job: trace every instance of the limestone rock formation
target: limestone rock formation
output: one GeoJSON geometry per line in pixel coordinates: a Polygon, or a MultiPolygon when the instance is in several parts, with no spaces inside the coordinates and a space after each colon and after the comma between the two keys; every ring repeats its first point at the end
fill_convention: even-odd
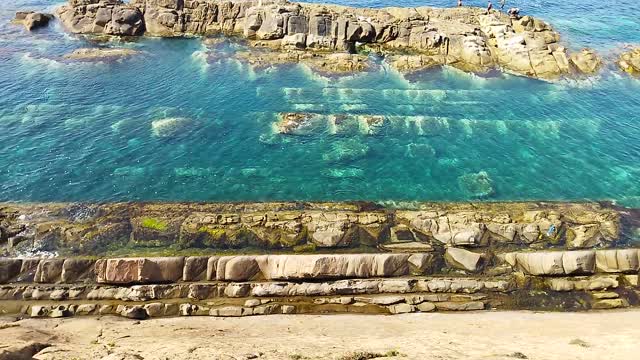
{"type": "Polygon", "coordinates": [[[623,53],[618,61],[618,64],[621,69],[626,72],[633,75],[640,75],[640,48],[636,48],[624,53],[623,53]]]}
{"type": "Polygon", "coordinates": [[[28,11],[28,12],[21,11],[16,13],[15,19],[11,23],[18,24],[22,24],[26,29],[30,31],[37,28],[44,27],[48,25],[49,21],[53,19],[53,16],[54,15],[28,11]]]}
{"type": "MultiPolygon", "coordinates": [[[[528,16],[513,18],[499,12],[485,13],[483,9],[469,7],[441,9],[427,7],[370,9],[318,4],[294,3],[283,0],[216,0],[194,1],[170,0],[132,0],[129,4],[118,0],[70,0],[68,4],[59,8],[57,14],[66,28],[75,33],[121,35],[173,36],[227,34],[241,36],[249,40],[254,47],[262,47],[277,51],[277,55],[251,55],[254,65],[302,61],[321,71],[342,73],[365,70],[370,67],[363,56],[352,56],[359,50],[373,51],[388,56],[391,64],[401,71],[414,71],[438,65],[451,65],[466,71],[483,72],[498,68],[521,75],[547,79],[554,79],[571,73],[567,50],[558,45],[559,35],[545,22],[528,16]]],[[[579,54],[575,59],[579,70],[592,70],[592,64],[579,54]]]]}

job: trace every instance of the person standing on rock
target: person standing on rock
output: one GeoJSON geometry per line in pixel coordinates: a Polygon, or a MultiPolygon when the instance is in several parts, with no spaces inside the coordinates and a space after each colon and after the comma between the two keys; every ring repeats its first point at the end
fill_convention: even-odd
{"type": "Polygon", "coordinates": [[[506,4],[506,0],[500,0],[500,9],[503,10],[506,4]]]}
{"type": "Polygon", "coordinates": [[[463,5],[462,0],[458,0],[457,5],[458,3],[458,7],[462,7],[463,5]]]}
{"type": "Polygon", "coordinates": [[[486,14],[488,15],[491,11],[493,7],[492,2],[490,1],[488,1],[487,11],[486,14]]]}

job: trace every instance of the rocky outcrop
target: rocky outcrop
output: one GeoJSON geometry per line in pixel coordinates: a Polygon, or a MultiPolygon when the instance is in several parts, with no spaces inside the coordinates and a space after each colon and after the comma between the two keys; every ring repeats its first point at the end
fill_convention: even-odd
{"type": "Polygon", "coordinates": [[[132,49],[120,48],[84,48],[82,49],[77,49],[70,53],[64,56],[65,59],[76,60],[102,60],[117,59],[132,56],[140,53],[141,52],[132,49]]]}
{"type": "Polygon", "coordinates": [[[70,0],[68,4],[57,9],[56,14],[67,30],[73,33],[84,34],[102,34],[126,36],[144,35],[145,27],[142,11],[137,7],[119,0],[70,0]]]}
{"type": "Polygon", "coordinates": [[[391,64],[401,71],[414,71],[438,65],[450,65],[467,71],[482,72],[498,68],[521,75],[547,79],[557,78],[584,69],[590,70],[585,61],[576,60],[579,65],[573,68],[569,66],[569,54],[558,44],[559,36],[546,22],[530,17],[510,17],[499,12],[486,13],[483,9],[469,7],[441,9],[427,7],[371,9],[289,2],[285,0],[217,0],[195,1],[169,0],[134,0],[127,4],[117,0],[70,0],[68,5],[59,8],[58,15],[62,22],[71,32],[89,34],[171,36],[225,34],[237,35],[248,39],[253,46],[268,48],[277,51],[278,55],[258,54],[253,62],[257,64],[308,61],[327,71],[350,72],[368,69],[366,63],[350,56],[324,56],[329,52],[354,53],[362,48],[388,56],[391,64]],[[314,52],[315,56],[307,56],[303,52],[314,52]]]}
{"type": "Polygon", "coordinates": [[[633,75],[640,75],[640,48],[636,48],[624,53],[623,53],[618,61],[618,64],[621,69],[626,72],[633,75]]]}
{"type": "Polygon", "coordinates": [[[50,20],[54,19],[53,15],[49,14],[34,12],[31,11],[27,12],[21,11],[17,12],[14,20],[12,20],[12,23],[17,24],[21,24],[29,31],[39,28],[47,26],[50,20]]]}

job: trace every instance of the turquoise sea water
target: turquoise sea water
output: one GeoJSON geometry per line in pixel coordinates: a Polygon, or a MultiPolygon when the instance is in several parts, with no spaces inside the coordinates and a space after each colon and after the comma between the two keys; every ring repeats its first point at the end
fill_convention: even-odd
{"type": "MultiPolygon", "coordinates": [[[[640,81],[627,77],[611,67],[594,79],[549,83],[506,75],[484,78],[450,69],[429,72],[408,79],[382,66],[369,73],[335,79],[325,78],[297,65],[258,72],[205,49],[199,39],[144,39],[131,43],[108,43],[99,46],[127,46],[144,52],[137,57],[107,63],[69,63],[60,57],[76,48],[99,45],[64,33],[58,23],[32,33],[8,24],[16,9],[50,10],[59,2],[42,0],[0,1],[0,200],[30,201],[117,200],[251,201],[266,200],[472,200],[483,192],[486,200],[615,200],[628,206],[640,206],[640,81]],[[393,116],[393,121],[373,136],[351,131],[332,131],[329,127],[309,136],[281,136],[272,134],[277,112],[305,112],[328,114],[393,116]],[[152,131],[152,121],[172,117],[192,119],[187,128],[173,138],[157,138],[152,131]],[[474,183],[474,174],[484,174],[474,183]]],[[[611,59],[626,44],[640,44],[640,13],[635,0],[599,1],[593,0],[571,1],[524,0],[509,2],[552,23],[573,47],[592,46],[611,59]]],[[[449,4],[447,0],[411,1],[401,3],[407,6],[449,4]]],[[[399,5],[393,0],[357,2],[363,6],[399,5]]],[[[241,46],[228,43],[222,51],[233,52],[241,46]]]]}

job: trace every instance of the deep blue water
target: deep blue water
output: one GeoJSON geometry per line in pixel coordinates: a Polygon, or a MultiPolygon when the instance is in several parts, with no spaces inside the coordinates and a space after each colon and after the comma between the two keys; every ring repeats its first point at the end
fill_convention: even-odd
{"type": "MultiPolygon", "coordinates": [[[[407,79],[383,67],[366,74],[336,79],[322,78],[299,65],[257,72],[230,60],[215,61],[198,39],[149,39],[107,46],[128,46],[145,52],[141,55],[112,63],[68,63],[59,58],[75,48],[97,45],[80,38],[64,34],[57,23],[31,34],[8,23],[16,9],[51,9],[58,1],[19,0],[0,2],[0,200],[39,201],[96,200],[186,200],[209,201],[304,200],[468,200],[476,198],[465,182],[469,174],[487,173],[493,190],[489,200],[553,200],[612,199],[629,206],[640,206],[640,81],[627,77],[611,67],[596,78],[552,84],[508,75],[483,78],[447,68],[407,79]],[[392,115],[394,120],[377,135],[324,131],[312,136],[274,136],[272,126],[278,111],[305,111],[323,114],[392,115]],[[153,137],[151,122],[168,117],[191,118],[191,127],[172,139],[153,137]]],[[[507,3],[550,21],[573,47],[592,46],[611,58],[627,43],[640,43],[639,14],[636,0],[598,1],[594,0],[568,1],[519,0],[507,3]]],[[[445,0],[409,1],[401,3],[407,6],[449,4],[445,0]]],[[[357,2],[363,6],[399,5],[393,0],[357,2]]]]}

